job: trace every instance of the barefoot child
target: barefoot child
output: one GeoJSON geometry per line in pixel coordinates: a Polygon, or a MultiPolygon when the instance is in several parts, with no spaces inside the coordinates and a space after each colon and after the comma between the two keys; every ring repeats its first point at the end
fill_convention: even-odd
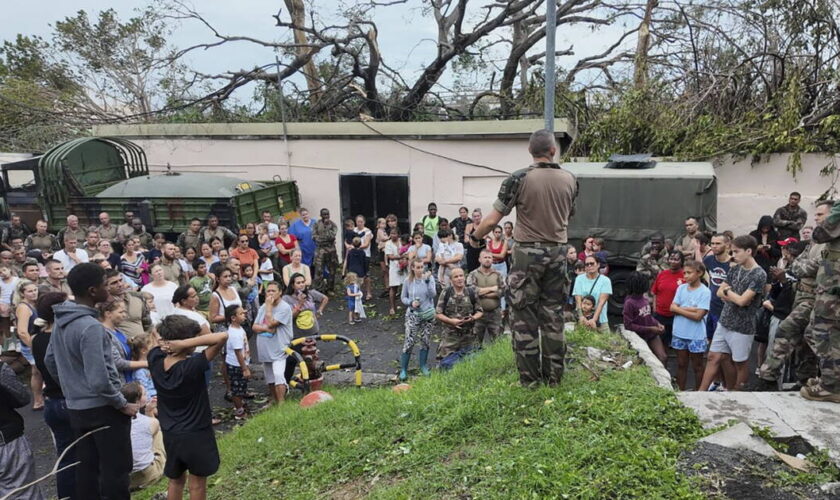
{"type": "Polygon", "coordinates": [[[711,293],[708,287],[700,281],[705,272],[705,267],[701,262],[693,261],[687,261],[683,266],[684,278],[685,282],[678,287],[675,297],[670,307],[670,311],[674,313],[673,333],[671,347],[677,352],[677,384],[680,390],[685,390],[688,366],[690,360],[695,376],[695,388],[699,387],[702,379],[704,368],[704,357],[707,347],[705,317],[710,307],[711,293]]]}
{"type": "Polygon", "coordinates": [[[248,380],[252,377],[249,367],[250,357],[247,336],[242,324],[246,321],[246,310],[238,305],[230,305],[225,308],[225,318],[229,325],[228,330],[228,337],[226,348],[225,362],[227,366],[227,372],[230,379],[232,397],[235,410],[234,415],[236,420],[244,420],[246,412],[244,402],[248,388],[248,380]]]}
{"type": "Polygon", "coordinates": [[[363,294],[358,284],[358,277],[356,273],[350,272],[345,277],[346,296],[347,300],[348,318],[348,323],[351,325],[360,319],[359,314],[355,313],[357,301],[362,301],[363,294]]]}
{"type": "Polygon", "coordinates": [[[171,500],[181,500],[187,481],[186,473],[189,472],[189,492],[191,500],[202,500],[206,498],[206,479],[218,470],[220,461],[213,427],[205,374],[213,358],[218,355],[228,338],[227,332],[199,335],[202,329],[198,323],[188,317],[180,315],[169,315],[161,321],[157,328],[161,339],[161,345],[152,349],[148,355],[149,367],[158,395],[158,412],[167,458],[163,473],[169,478],[167,498],[171,500]],[[195,348],[202,346],[208,346],[202,353],[195,353],[195,348]]]}

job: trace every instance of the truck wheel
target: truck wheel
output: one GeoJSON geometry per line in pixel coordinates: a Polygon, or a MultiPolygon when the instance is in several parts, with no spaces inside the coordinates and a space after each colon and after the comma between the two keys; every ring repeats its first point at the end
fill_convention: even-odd
{"type": "Polygon", "coordinates": [[[634,271],[634,269],[613,267],[608,276],[611,282],[613,292],[608,301],[608,314],[615,316],[622,316],[624,300],[627,294],[628,284],[630,274],[634,271]]]}

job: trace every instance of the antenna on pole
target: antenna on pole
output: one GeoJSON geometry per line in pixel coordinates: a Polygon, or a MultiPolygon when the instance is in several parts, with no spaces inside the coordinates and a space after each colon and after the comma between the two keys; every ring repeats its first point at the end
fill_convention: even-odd
{"type": "Polygon", "coordinates": [[[545,129],[554,133],[554,118],[555,98],[556,76],[555,64],[556,10],[556,0],[546,0],[546,41],[545,64],[545,74],[544,78],[545,86],[544,113],[545,129]]]}

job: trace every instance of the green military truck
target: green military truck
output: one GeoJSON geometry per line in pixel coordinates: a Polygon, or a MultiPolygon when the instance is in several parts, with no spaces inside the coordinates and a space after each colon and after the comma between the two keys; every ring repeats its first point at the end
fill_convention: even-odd
{"type": "Polygon", "coordinates": [[[296,212],[299,205],[299,193],[295,181],[249,181],[226,176],[202,173],[174,173],[150,174],[145,153],[138,145],[124,139],[109,137],[92,137],[72,140],[54,147],[43,155],[1,165],[2,179],[0,193],[4,220],[12,213],[19,215],[33,229],[37,219],[47,219],[50,231],[57,231],[66,226],[66,215],[77,214],[82,226],[97,225],[99,212],[109,212],[115,223],[120,223],[124,212],[131,209],[151,230],[172,236],[185,230],[192,218],[197,217],[203,221],[211,214],[217,215],[222,225],[236,229],[248,222],[260,220],[261,211],[267,210],[276,216],[296,212]]]}
{"type": "Polygon", "coordinates": [[[576,203],[575,215],[570,219],[569,240],[581,252],[585,238],[589,235],[604,238],[614,293],[610,300],[610,314],[620,314],[626,292],[627,279],[641,257],[641,250],[652,234],[659,233],[677,242],[683,233],[685,219],[691,215],[697,218],[703,230],[715,231],[717,224],[717,185],[712,163],[699,162],[655,162],[642,154],[628,157],[615,156],[607,163],[566,162],[562,166],[578,177],[579,193],[576,203]]]}

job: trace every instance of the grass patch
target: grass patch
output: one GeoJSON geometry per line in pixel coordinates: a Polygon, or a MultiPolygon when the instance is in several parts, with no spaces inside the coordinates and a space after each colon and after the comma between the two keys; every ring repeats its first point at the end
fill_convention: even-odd
{"type": "MultiPolygon", "coordinates": [[[[704,433],[696,416],[678,402],[673,393],[656,386],[645,367],[603,371],[598,379],[576,362],[570,364],[560,388],[520,389],[508,338],[504,339],[448,372],[411,380],[412,390],[398,395],[389,389],[329,389],[336,401],[304,411],[292,403],[262,414],[218,440],[223,463],[218,474],[209,479],[211,498],[407,498],[412,497],[551,498],[702,498],[693,481],[677,471],[677,456],[704,433]]],[[[578,331],[568,335],[574,358],[582,361],[584,345],[607,349],[626,349],[619,337],[578,331]]],[[[162,484],[144,496],[166,487],[162,484]]]]}

